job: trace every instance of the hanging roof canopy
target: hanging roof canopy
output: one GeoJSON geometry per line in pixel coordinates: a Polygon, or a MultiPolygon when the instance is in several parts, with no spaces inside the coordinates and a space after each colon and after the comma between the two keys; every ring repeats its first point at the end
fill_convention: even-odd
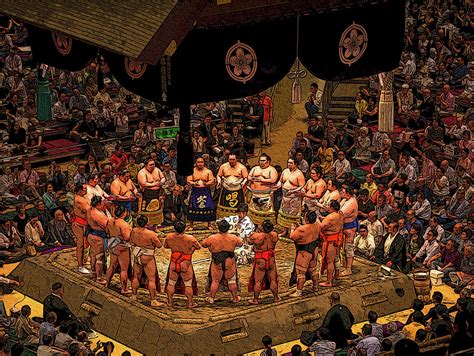
{"type": "Polygon", "coordinates": [[[95,1],[85,0],[3,0],[0,12],[26,23],[43,29],[57,32],[91,45],[119,54],[151,64],[156,64],[170,45],[179,44],[186,35],[192,28],[196,20],[196,14],[200,14],[209,3],[208,0],[128,0],[124,1],[106,0],[95,1]]]}
{"type": "Polygon", "coordinates": [[[357,6],[381,3],[388,0],[375,0],[370,2],[366,0],[223,0],[128,0],[124,1],[106,0],[4,0],[0,12],[33,26],[62,34],[89,45],[150,64],[156,65],[165,53],[173,53],[192,28],[206,28],[239,24],[289,16],[293,16],[298,12],[303,14],[312,12],[331,11],[357,6]]]}

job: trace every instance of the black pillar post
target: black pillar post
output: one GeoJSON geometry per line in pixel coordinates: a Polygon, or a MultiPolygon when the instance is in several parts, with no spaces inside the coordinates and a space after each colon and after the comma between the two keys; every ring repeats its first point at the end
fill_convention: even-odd
{"type": "Polygon", "coordinates": [[[185,177],[192,174],[193,168],[194,157],[191,139],[190,130],[190,104],[184,104],[179,106],[180,115],[179,126],[180,130],[179,135],[179,139],[177,144],[177,148],[178,166],[177,170],[177,174],[185,177]]]}

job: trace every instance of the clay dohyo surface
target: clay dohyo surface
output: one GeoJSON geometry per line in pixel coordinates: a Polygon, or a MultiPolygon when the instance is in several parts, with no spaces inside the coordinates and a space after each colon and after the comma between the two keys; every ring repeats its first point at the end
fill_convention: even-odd
{"type": "MultiPolygon", "coordinates": [[[[276,261],[278,270],[281,301],[275,304],[270,291],[262,291],[260,305],[249,305],[247,301],[253,296],[247,290],[252,265],[238,267],[242,301],[232,305],[229,292],[218,292],[215,305],[208,305],[205,301],[210,254],[206,248],[195,252],[193,258],[199,291],[195,299],[200,306],[192,310],[186,308],[185,296],[175,296],[175,307],[151,308],[147,289],[140,289],[137,303],[119,294],[120,288],[118,274],[114,278],[110,287],[106,288],[96,283],[90,277],[76,273],[75,248],[24,260],[13,273],[23,280],[22,293],[40,301],[49,294],[52,283],[60,281],[65,284],[65,299],[73,311],[83,316],[92,313],[95,328],[106,335],[149,355],[169,354],[171,346],[177,355],[186,353],[199,355],[204,353],[229,354],[243,353],[260,347],[262,334],[271,334],[278,343],[294,339],[304,330],[313,329],[320,325],[325,313],[330,307],[327,295],[335,290],[341,294],[341,302],[349,306],[358,322],[366,319],[368,310],[375,310],[380,316],[409,308],[415,296],[413,282],[402,273],[395,273],[391,276],[383,276],[379,271],[379,265],[356,258],[353,268],[353,275],[339,280],[333,288],[321,288],[315,294],[311,289],[311,283],[307,281],[302,298],[289,298],[295,287],[289,288],[288,283],[293,267],[295,255],[294,244],[286,240],[280,240],[276,247],[276,261]]],[[[162,248],[155,252],[161,284],[161,293],[157,296],[161,302],[166,302],[165,281],[171,251],[162,248]]],[[[213,232],[202,231],[193,233],[200,241],[213,232]]]]}

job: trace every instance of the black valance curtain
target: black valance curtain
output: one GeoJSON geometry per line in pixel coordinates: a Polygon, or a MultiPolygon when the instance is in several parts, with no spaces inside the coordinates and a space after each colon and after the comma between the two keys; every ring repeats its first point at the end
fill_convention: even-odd
{"type": "Polygon", "coordinates": [[[96,47],[71,38],[63,34],[41,29],[40,28],[28,25],[27,27],[29,38],[29,42],[31,46],[33,54],[33,60],[37,63],[44,63],[58,68],[76,71],[83,69],[96,57],[97,51],[96,47]]]}
{"type": "MultiPolygon", "coordinates": [[[[213,28],[192,30],[171,57],[165,57],[154,66],[106,51],[101,51],[114,76],[127,89],[151,100],[159,102],[166,98],[168,105],[177,107],[183,103],[196,103],[236,98],[257,93],[276,84],[287,74],[295,60],[296,48],[296,16],[274,20],[213,28]]],[[[397,68],[403,46],[404,20],[404,2],[399,0],[388,0],[372,4],[325,13],[303,14],[300,20],[299,57],[304,66],[314,75],[325,80],[340,81],[374,74],[397,68]]],[[[84,68],[96,55],[97,48],[59,34],[30,26],[28,26],[34,60],[61,68],[76,70],[84,68]]]]}
{"type": "Polygon", "coordinates": [[[403,45],[404,35],[404,1],[398,0],[384,2],[327,13],[302,16],[300,21],[300,59],[304,66],[314,75],[324,80],[341,81],[375,74],[392,70],[398,66],[403,45]]]}

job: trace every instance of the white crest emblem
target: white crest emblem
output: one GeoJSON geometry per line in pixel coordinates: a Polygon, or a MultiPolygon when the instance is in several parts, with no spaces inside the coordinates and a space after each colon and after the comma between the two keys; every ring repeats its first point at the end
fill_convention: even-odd
{"type": "Polygon", "coordinates": [[[257,68],[257,57],[255,51],[248,45],[239,41],[231,47],[229,49],[226,56],[225,63],[227,71],[231,78],[235,80],[240,82],[245,83],[253,78],[256,72],[257,68]]]}
{"type": "Polygon", "coordinates": [[[345,29],[341,36],[339,44],[339,57],[342,63],[349,65],[349,66],[359,60],[365,52],[368,44],[368,36],[366,31],[364,27],[353,22],[350,26],[345,29]]]}

